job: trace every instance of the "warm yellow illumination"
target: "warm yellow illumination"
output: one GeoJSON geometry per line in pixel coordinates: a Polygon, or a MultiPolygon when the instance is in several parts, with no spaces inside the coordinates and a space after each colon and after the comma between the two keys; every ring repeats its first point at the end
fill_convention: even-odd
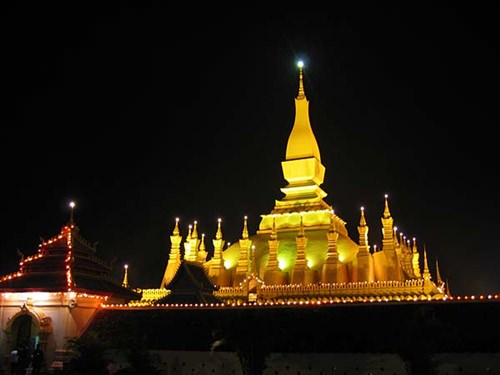
{"type": "Polygon", "coordinates": [[[284,270],[286,267],[287,263],[284,259],[280,258],[282,259],[278,259],[278,266],[280,270],[284,270]]]}
{"type": "MultiPolygon", "coordinates": [[[[223,299],[227,306],[294,305],[310,305],[334,303],[386,303],[392,301],[423,301],[447,298],[447,286],[436,285],[432,280],[426,264],[423,278],[420,274],[419,260],[415,242],[413,250],[406,248],[407,237],[399,233],[389,210],[388,194],[383,194],[386,200],[382,216],[382,228],[374,228],[382,231],[382,241],[379,250],[375,244],[368,243],[368,224],[364,216],[365,206],[360,206],[361,217],[357,226],[358,236],[348,234],[345,221],[335,214],[334,208],[322,200],[328,195],[321,188],[325,175],[325,168],[321,162],[320,150],[309,119],[309,105],[304,86],[304,61],[297,59],[299,78],[297,94],[294,99],[295,105],[295,116],[292,129],[289,135],[284,159],[281,165],[286,185],[280,189],[284,196],[281,200],[276,200],[274,209],[262,217],[256,234],[249,236],[246,215],[240,238],[231,243],[223,239],[221,227],[222,218],[217,219],[219,224],[212,243],[205,248],[203,233],[199,240],[195,221],[183,243],[177,228],[173,233],[170,255],[168,269],[177,270],[184,249],[184,260],[199,260],[207,271],[212,282],[219,285],[215,295],[223,299]],[[213,244],[213,258],[207,260],[204,252],[213,244]],[[402,271],[409,279],[401,280],[402,271]],[[259,281],[257,275],[262,275],[263,281],[259,281]],[[288,279],[286,272],[292,273],[288,279]]],[[[191,304],[165,305],[171,307],[192,307],[191,304]]],[[[72,274],[68,273],[68,286],[73,284],[72,274]]],[[[67,261],[67,268],[71,271],[71,262],[67,261]]],[[[482,296],[475,296],[476,300],[481,300],[482,296]]],[[[154,303],[153,299],[142,303],[154,303]]],[[[68,237],[75,231],[71,229],[68,237]]]]}

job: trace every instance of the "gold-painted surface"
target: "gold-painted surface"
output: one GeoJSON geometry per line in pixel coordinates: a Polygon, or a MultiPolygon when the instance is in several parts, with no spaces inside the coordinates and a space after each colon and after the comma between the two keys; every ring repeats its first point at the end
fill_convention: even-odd
{"type": "MultiPolygon", "coordinates": [[[[287,186],[280,188],[285,197],[276,201],[271,213],[262,214],[257,233],[249,234],[246,216],[243,225],[241,239],[224,249],[220,219],[213,243],[213,257],[203,264],[210,278],[220,289],[215,293],[229,304],[244,301],[284,302],[335,300],[354,300],[359,301],[384,300],[444,299],[447,293],[444,283],[435,284],[432,280],[424,252],[424,268],[421,273],[419,262],[419,253],[414,244],[413,250],[404,236],[398,241],[398,234],[389,208],[388,195],[385,196],[384,207],[381,217],[382,247],[378,250],[369,243],[369,227],[362,208],[356,241],[349,236],[345,221],[335,214],[332,206],[323,200],[328,194],[319,186],[324,182],[325,168],[321,162],[319,147],[311,126],[309,116],[309,103],[305,94],[302,67],[299,76],[299,90],[295,102],[295,120],[287,143],[285,159],[281,164],[287,186]],[[248,285],[249,279],[255,284],[251,292],[248,285]]],[[[185,259],[196,247],[196,224],[185,240],[185,259]]],[[[177,244],[173,244],[172,251],[176,251],[177,244]]]]}

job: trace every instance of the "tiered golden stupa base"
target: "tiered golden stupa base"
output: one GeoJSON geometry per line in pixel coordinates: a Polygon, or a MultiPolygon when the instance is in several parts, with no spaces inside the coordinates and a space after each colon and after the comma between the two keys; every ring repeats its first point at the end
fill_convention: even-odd
{"type": "Polygon", "coordinates": [[[248,293],[248,289],[245,284],[238,287],[221,288],[213,293],[227,305],[241,305],[249,302],[249,294],[259,304],[286,304],[309,303],[359,302],[388,301],[441,300],[446,298],[445,293],[423,278],[401,282],[397,281],[373,282],[361,282],[330,284],[321,283],[305,285],[290,284],[286,285],[262,285],[253,293],[248,293]]]}

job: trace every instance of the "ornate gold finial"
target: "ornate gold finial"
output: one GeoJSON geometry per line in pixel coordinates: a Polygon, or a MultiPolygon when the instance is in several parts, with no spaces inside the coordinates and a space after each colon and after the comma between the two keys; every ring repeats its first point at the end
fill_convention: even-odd
{"type": "Polygon", "coordinates": [[[74,201],[72,201],[69,203],[70,211],[70,217],[69,224],[72,225],[74,224],[74,219],[73,217],[74,213],[74,209],[75,205],[76,205],[74,201]]]}
{"type": "Polygon", "coordinates": [[[364,207],[362,206],[360,210],[361,210],[360,222],[359,225],[362,226],[366,226],[366,221],[364,213],[364,207]]]}
{"type": "Polygon", "coordinates": [[[449,284],[449,280],[447,279],[446,278],[445,286],[444,290],[445,290],[447,295],[450,296],[452,295],[451,292],[449,284]]]}
{"type": "Polygon", "coordinates": [[[218,226],[216,234],[216,238],[217,240],[222,239],[221,223],[222,219],[220,218],[218,218],[218,226]]]}
{"type": "Polygon", "coordinates": [[[394,226],[394,242],[396,247],[399,246],[398,237],[397,230],[398,232],[398,227],[394,226]]]}
{"type": "Polygon", "coordinates": [[[192,237],[192,225],[190,224],[189,223],[188,228],[187,240],[190,240],[192,237]]]}
{"type": "Polygon", "coordinates": [[[425,245],[424,247],[424,266],[423,273],[424,279],[431,279],[431,276],[430,271],[428,266],[427,255],[425,245]]]}
{"type": "Polygon", "coordinates": [[[178,227],[179,219],[177,216],[175,219],[175,226],[173,232],[173,234],[174,236],[178,236],[180,234],[179,225],[178,227]]]}
{"type": "Polygon", "coordinates": [[[436,273],[437,283],[442,284],[443,282],[440,271],[438,261],[436,257],[436,273]]]}
{"type": "Polygon", "coordinates": [[[303,61],[298,61],[297,65],[299,68],[299,86],[297,99],[304,99],[305,97],[305,92],[303,82],[303,69],[304,65],[303,61]]]}
{"type": "Polygon", "coordinates": [[[390,218],[391,216],[389,209],[388,200],[388,194],[385,194],[385,203],[384,214],[384,218],[390,218]]]}
{"type": "Polygon", "coordinates": [[[128,278],[128,266],[126,263],[124,266],[124,277],[122,282],[122,286],[127,288],[129,287],[128,278]]]}
{"type": "Polygon", "coordinates": [[[247,224],[247,216],[244,216],[244,224],[242,236],[243,239],[248,239],[249,236],[247,224]]]}
{"type": "Polygon", "coordinates": [[[413,237],[413,242],[412,251],[413,253],[417,253],[418,251],[417,246],[416,239],[417,238],[413,237]]]}
{"type": "Polygon", "coordinates": [[[197,221],[195,220],[194,222],[191,238],[197,239],[198,238],[197,225],[197,221]]]}
{"type": "Polygon", "coordinates": [[[201,238],[201,242],[199,248],[200,251],[203,252],[204,252],[206,248],[205,241],[205,235],[206,234],[202,233],[201,238]]]}

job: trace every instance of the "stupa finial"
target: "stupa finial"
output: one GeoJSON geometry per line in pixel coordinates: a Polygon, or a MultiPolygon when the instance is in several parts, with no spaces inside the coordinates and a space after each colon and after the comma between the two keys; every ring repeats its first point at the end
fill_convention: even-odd
{"type": "Polygon", "coordinates": [[[438,259],[436,259],[436,274],[437,282],[440,284],[444,283],[443,282],[440,271],[438,261],[438,259]]]}
{"type": "Polygon", "coordinates": [[[73,201],[72,200],[69,204],[70,210],[70,217],[69,224],[72,225],[74,224],[74,208],[76,205],[77,204],[73,201]]]}
{"type": "Polygon", "coordinates": [[[128,278],[128,264],[125,264],[124,267],[124,277],[122,282],[122,286],[127,288],[129,287],[128,278]]]}
{"type": "Polygon", "coordinates": [[[364,207],[362,206],[360,209],[361,212],[360,217],[360,221],[359,225],[365,227],[367,223],[366,222],[364,211],[364,207]]]}
{"type": "Polygon", "coordinates": [[[248,220],[247,216],[244,216],[244,225],[242,234],[242,238],[244,239],[248,239],[249,235],[248,231],[247,218],[248,220]]]}
{"type": "Polygon", "coordinates": [[[389,208],[388,199],[388,194],[386,194],[384,195],[385,203],[384,214],[384,218],[390,218],[391,216],[389,208]]]}
{"type": "Polygon", "coordinates": [[[173,231],[173,235],[177,236],[180,234],[179,225],[178,227],[179,222],[179,218],[177,216],[175,219],[175,226],[173,231]]]}
{"type": "Polygon", "coordinates": [[[306,97],[305,94],[304,86],[303,81],[303,69],[304,65],[303,61],[299,60],[297,64],[297,65],[299,68],[299,87],[298,92],[297,99],[303,99],[306,97]]]}
{"type": "Polygon", "coordinates": [[[222,239],[222,235],[221,224],[222,219],[220,218],[218,218],[218,225],[216,235],[216,239],[222,239]]]}
{"type": "Polygon", "coordinates": [[[427,252],[425,246],[424,247],[424,258],[423,271],[423,275],[424,279],[431,279],[431,276],[428,264],[427,256],[427,252]]]}
{"type": "Polygon", "coordinates": [[[198,238],[197,223],[198,225],[197,220],[194,220],[194,221],[191,237],[195,239],[197,239],[198,238]]]}

